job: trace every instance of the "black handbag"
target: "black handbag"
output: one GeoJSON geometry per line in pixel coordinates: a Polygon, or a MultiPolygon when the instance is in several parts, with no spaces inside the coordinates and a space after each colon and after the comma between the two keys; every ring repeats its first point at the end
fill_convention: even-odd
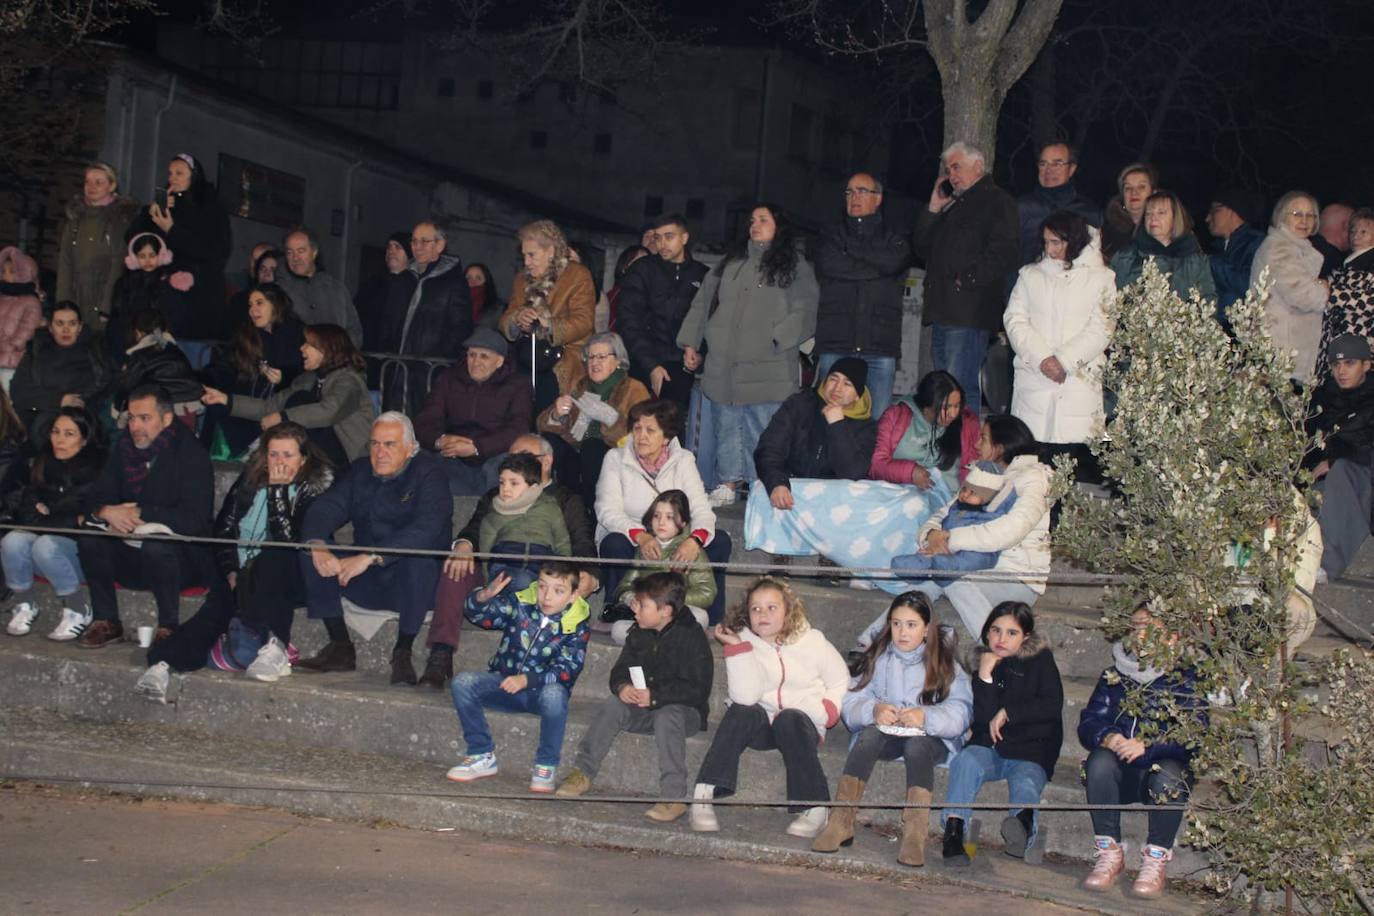
{"type": "Polygon", "coordinates": [[[525,371],[533,370],[541,373],[551,371],[563,356],[563,347],[552,344],[550,340],[536,334],[524,333],[513,344],[519,366],[525,371]]]}

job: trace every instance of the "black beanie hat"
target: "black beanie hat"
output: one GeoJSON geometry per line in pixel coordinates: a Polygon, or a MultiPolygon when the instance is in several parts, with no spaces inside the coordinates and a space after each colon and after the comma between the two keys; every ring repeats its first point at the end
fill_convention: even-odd
{"type": "Polygon", "coordinates": [[[401,246],[405,253],[408,260],[413,259],[413,254],[410,241],[412,233],[403,231],[398,231],[393,233],[388,237],[388,241],[395,241],[401,246]]]}
{"type": "Polygon", "coordinates": [[[831,366],[827,374],[837,372],[843,374],[852,384],[861,397],[865,389],[868,371],[867,363],[861,358],[853,356],[847,356],[839,359],[831,366]]]}

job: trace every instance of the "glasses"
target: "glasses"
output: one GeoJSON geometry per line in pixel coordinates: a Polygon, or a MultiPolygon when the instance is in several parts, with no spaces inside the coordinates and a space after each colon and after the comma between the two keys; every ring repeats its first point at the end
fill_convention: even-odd
{"type": "Polygon", "coordinates": [[[1287,212],[1289,216],[1295,219],[1311,220],[1315,220],[1319,217],[1317,213],[1309,211],[1301,211],[1291,210],[1287,212]]]}
{"type": "Polygon", "coordinates": [[[843,195],[847,198],[856,197],[861,197],[871,195],[879,195],[883,192],[873,188],[858,187],[854,188],[846,188],[843,195]]]}
{"type": "Polygon", "coordinates": [[[1062,168],[1071,164],[1070,160],[1058,159],[1053,160],[1039,160],[1037,165],[1041,168],[1062,168]]]}
{"type": "Polygon", "coordinates": [[[412,246],[417,245],[428,245],[437,243],[440,240],[436,237],[424,238],[411,236],[411,242],[412,246]]]}
{"type": "Polygon", "coordinates": [[[615,359],[616,357],[614,353],[606,353],[602,354],[587,354],[587,362],[611,360],[615,359]]]}

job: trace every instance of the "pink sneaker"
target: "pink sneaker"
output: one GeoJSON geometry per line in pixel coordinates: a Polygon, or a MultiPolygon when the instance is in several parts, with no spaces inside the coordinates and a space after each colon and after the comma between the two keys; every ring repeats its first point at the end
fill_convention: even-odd
{"type": "Polygon", "coordinates": [[[1096,891],[1106,891],[1113,887],[1124,869],[1124,847],[1112,838],[1104,836],[1096,836],[1094,841],[1096,849],[1095,855],[1096,859],[1094,867],[1082,883],[1085,889],[1096,891]]]}
{"type": "Polygon", "coordinates": [[[1172,858],[1172,850],[1153,845],[1147,845],[1142,849],[1140,870],[1132,886],[1132,895],[1139,898],[1152,899],[1160,897],[1165,889],[1167,864],[1172,858]]]}

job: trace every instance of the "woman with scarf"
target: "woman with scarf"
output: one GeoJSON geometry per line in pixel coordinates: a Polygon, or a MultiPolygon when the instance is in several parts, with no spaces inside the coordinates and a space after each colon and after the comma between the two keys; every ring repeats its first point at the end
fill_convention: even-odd
{"type": "Polygon", "coordinates": [[[1130,243],[1112,256],[1110,265],[1116,275],[1117,289],[1123,289],[1139,280],[1146,261],[1154,260],[1160,271],[1169,275],[1170,289],[1185,301],[1195,289],[1202,298],[1215,302],[1216,290],[1208,256],[1202,250],[1193,229],[1193,221],[1178,196],[1171,191],[1157,190],[1146,200],[1143,217],[1130,243]]]}
{"type": "Polygon", "coordinates": [[[319,324],[306,327],[300,351],[304,371],[291,384],[265,399],[230,394],[214,388],[205,387],[200,399],[207,405],[226,404],[231,416],[259,421],[262,429],[267,430],[288,419],[298,423],[308,431],[309,438],[335,468],[345,468],[355,460],[366,455],[374,410],[365,375],[365,360],[353,344],[346,331],[337,325],[319,324]]]}
{"type": "Polygon", "coordinates": [[[576,383],[570,393],[562,395],[536,419],[539,432],[549,434],[554,448],[556,478],[566,486],[579,490],[587,507],[594,504],[597,483],[606,454],[628,435],[628,412],[633,406],[650,398],[648,391],[640,382],[628,376],[629,357],[619,334],[608,332],[590,336],[582,354],[587,375],[576,383]]]}
{"type": "Polygon", "coordinates": [[[593,331],[597,295],[592,276],[586,267],[573,261],[565,235],[551,220],[540,220],[524,226],[518,231],[524,268],[514,279],[510,299],[497,327],[512,342],[514,355],[523,372],[535,371],[535,413],[541,412],[562,394],[569,393],[586,372],[581,355],[584,344],[593,331]]]}
{"type": "Polygon", "coordinates": [[[465,270],[465,278],[468,285],[472,306],[473,327],[487,327],[495,330],[507,303],[499,297],[494,278],[486,264],[476,263],[468,266],[465,270]]]}
{"type": "MultiPolygon", "coordinates": [[[[306,601],[298,551],[283,547],[256,547],[242,543],[215,546],[215,560],[218,574],[200,611],[146,653],[149,667],[134,686],[138,693],[155,702],[164,702],[171,671],[190,672],[210,665],[229,670],[243,670],[254,679],[271,682],[290,674],[288,651],[295,609],[306,601]]],[[[329,487],[333,478],[326,462],[301,425],[285,421],[270,430],[223,501],[215,526],[214,537],[244,541],[296,542],[308,505],[329,487]]]]}

